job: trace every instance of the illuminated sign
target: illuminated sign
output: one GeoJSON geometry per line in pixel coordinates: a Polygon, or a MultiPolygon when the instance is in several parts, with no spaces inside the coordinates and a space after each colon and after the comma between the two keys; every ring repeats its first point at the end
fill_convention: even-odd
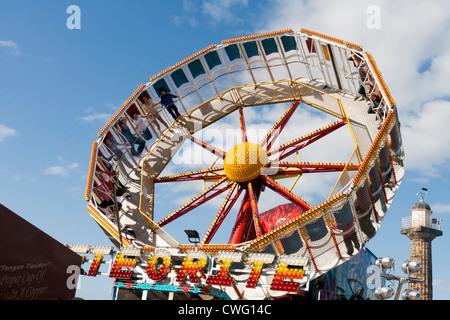
{"type": "Polygon", "coordinates": [[[143,248],[124,248],[115,253],[114,247],[108,247],[73,245],[70,248],[75,252],[83,254],[83,260],[84,274],[88,276],[106,275],[116,279],[115,287],[147,290],[176,291],[190,289],[189,293],[197,293],[201,290],[215,293],[211,286],[229,287],[234,286],[244,286],[248,288],[265,287],[271,290],[296,293],[309,281],[309,260],[305,257],[294,255],[285,255],[277,256],[273,254],[252,252],[248,253],[229,249],[225,250],[205,251],[194,248],[187,250],[176,248],[147,247],[143,248]],[[105,272],[100,269],[102,265],[109,266],[105,272]],[[87,254],[93,255],[93,259],[88,259],[87,254]]]}

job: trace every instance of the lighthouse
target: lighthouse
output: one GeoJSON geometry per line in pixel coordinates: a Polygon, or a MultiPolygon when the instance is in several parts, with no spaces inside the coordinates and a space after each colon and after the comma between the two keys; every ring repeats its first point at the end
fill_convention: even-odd
{"type": "Polygon", "coordinates": [[[401,234],[406,234],[411,241],[411,260],[416,260],[423,264],[422,271],[414,275],[414,276],[423,280],[423,282],[411,283],[409,285],[409,289],[418,291],[422,293],[423,300],[432,300],[433,293],[432,282],[432,247],[431,242],[437,237],[442,236],[441,223],[442,221],[431,217],[432,211],[429,205],[424,200],[427,189],[423,188],[419,194],[420,196],[420,201],[415,204],[411,211],[411,216],[402,219],[402,225],[401,234]]]}

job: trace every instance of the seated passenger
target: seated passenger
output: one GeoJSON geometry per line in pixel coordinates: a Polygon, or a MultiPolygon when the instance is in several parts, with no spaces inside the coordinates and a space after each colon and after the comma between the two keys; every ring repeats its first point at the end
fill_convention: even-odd
{"type": "Polygon", "coordinates": [[[104,140],[106,146],[114,156],[114,157],[117,162],[119,170],[122,174],[122,176],[128,178],[129,174],[125,167],[126,166],[136,172],[140,170],[139,169],[133,166],[128,160],[125,155],[118,147],[118,143],[114,140],[108,137],[104,140]]]}
{"type": "Polygon", "coordinates": [[[355,100],[362,100],[367,99],[366,91],[363,84],[366,80],[368,70],[366,64],[359,56],[354,53],[353,53],[346,59],[352,61],[355,68],[357,68],[359,76],[360,86],[358,90],[358,95],[359,93],[360,97],[356,97],[355,100]]]}
{"type": "Polygon", "coordinates": [[[134,135],[133,135],[131,131],[126,123],[126,118],[124,117],[120,119],[119,119],[117,123],[116,122],[116,127],[120,134],[122,134],[125,138],[128,141],[131,154],[136,157],[140,157],[142,152],[144,149],[145,145],[145,141],[141,138],[139,138],[134,135]],[[138,149],[137,150],[133,147],[137,144],[138,145],[138,149]]]}
{"type": "Polygon", "coordinates": [[[115,193],[117,197],[119,197],[125,194],[128,190],[128,188],[121,183],[119,179],[117,179],[117,175],[116,173],[106,172],[101,170],[97,170],[101,184],[105,185],[109,190],[113,190],[113,188],[115,189],[115,193]]]}
{"type": "MultiPolygon", "coordinates": [[[[114,167],[111,162],[111,161],[114,156],[115,155],[105,156],[99,152],[97,156],[98,162],[100,164],[107,170],[103,171],[103,169],[97,169],[98,172],[105,172],[107,174],[112,177],[114,177],[115,181],[120,184],[121,187],[124,187],[122,183],[119,178],[120,178],[120,174],[116,172],[115,168],[114,167]]],[[[126,178],[127,175],[123,175],[119,167],[119,172],[126,178]]]]}
{"type": "Polygon", "coordinates": [[[149,130],[147,125],[140,114],[136,112],[132,112],[130,115],[133,121],[133,125],[136,131],[137,132],[141,134],[142,134],[143,138],[148,141],[149,140],[153,137],[152,136],[149,130]]]}
{"type": "MultiPolygon", "coordinates": [[[[98,193],[99,196],[102,200],[99,205],[100,208],[106,209],[113,210],[114,213],[115,207],[115,202],[111,197],[108,191],[105,187],[103,183],[100,183],[98,186],[94,185],[94,189],[96,189],[98,193]]],[[[117,201],[117,206],[118,210],[121,210],[121,203],[117,201]]]]}
{"type": "Polygon", "coordinates": [[[115,159],[119,162],[124,164],[128,167],[132,169],[135,167],[128,161],[128,160],[125,156],[125,155],[118,147],[118,145],[124,145],[122,144],[118,144],[117,142],[112,139],[108,138],[106,138],[104,142],[105,142],[105,144],[108,148],[114,155],[115,159]]]}
{"type": "Polygon", "coordinates": [[[370,113],[375,113],[377,112],[379,117],[383,116],[382,115],[382,111],[380,107],[381,100],[382,98],[381,93],[377,86],[373,84],[369,83],[367,87],[368,89],[367,98],[370,102],[369,103],[369,108],[367,112],[370,113]]]}

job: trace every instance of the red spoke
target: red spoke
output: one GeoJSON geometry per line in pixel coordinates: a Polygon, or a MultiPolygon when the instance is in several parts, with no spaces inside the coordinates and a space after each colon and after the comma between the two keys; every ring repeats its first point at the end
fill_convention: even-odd
{"type": "MultiPolygon", "coordinates": [[[[337,172],[346,170],[350,171],[359,170],[359,165],[340,163],[322,163],[296,162],[281,161],[301,149],[324,137],[347,124],[347,120],[341,120],[275,148],[274,145],[282,132],[286,127],[301,102],[296,100],[291,105],[277,121],[261,142],[260,146],[266,149],[268,156],[275,155],[279,158],[269,165],[278,170],[273,176],[260,176],[260,180],[255,180],[240,184],[229,180],[224,171],[223,166],[188,172],[157,178],[153,181],[158,183],[201,180],[214,182],[211,186],[204,190],[160,221],[157,226],[162,227],[227,191],[227,194],[203,239],[202,244],[209,244],[235,205],[244,190],[246,191],[241,204],[235,223],[231,232],[229,243],[232,244],[245,242],[263,235],[263,231],[260,224],[260,218],[258,204],[258,199],[263,188],[267,187],[279,195],[308,212],[312,206],[273,179],[302,175],[306,173],[337,172]]],[[[225,152],[195,137],[191,136],[192,141],[208,151],[218,158],[225,159],[225,152]]],[[[239,108],[239,116],[242,142],[248,142],[243,106],[239,108]]]]}
{"type": "MultiPolygon", "coordinates": [[[[253,214],[251,206],[250,193],[247,189],[242,201],[240,209],[233,228],[229,243],[232,244],[245,242],[251,238],[252,232],[254,229],[252,221],[252,216],[253,214]]],[[[257,200],[258,199],[261,191],[261,186],[256,187],[253,185],[254,197],[257,200]]]]}
{"type": "Polygon", "coordinates": [[[163,219],[157,224],[161,227],[174,220],[180,217],[188,212],[205,203],[211,199],[222,193],[231,187],[231,184],[228,184],[226,187],[216,190],[215,189],[229,178],[225,177],[219,181],[215,183],[205,190],[193,198],[188,202],[163,219]],[[208,193],[213,193],[211,194],[207,196],[208,193]]]}
{"type": "Polygon", "coordinates": [[[311,209],[311,206],[302,199],[297,196],[279,184],[269,177],[265,176],[264,178],[263,176],[264,183],[265,185],[280,195],[294,203],[299,205],[305,209],[307,211],[311,209]]]}
{"type": "Polygon", "coordinates": [[[274,141],[275,141],[290,119],[300,102],[301,101],[295,101],[288,109],[272,128],[265,137],[260,144],[261,147],[265,147],[263,146],[266,145],[266,151],[270,150],[274,141]]]}
{"type": "Polygon", "coordinates": [[[220,208],[212,223],[207,232],[201,244],[208,244],[211,240],[229,213],[239,197],[243,190],[237,183],[233,183],[230,190],[220,208]],[[232,198],[232,193],[238,188],[236,193],[232,198]]]}
{"type": "Polygon", "coordinates": [[[360,166],[359,165],[339,163],[321,163],[299,162],[285,162],[282,161],[278,162],[272,162],[270,167],[279,168],[279,169],[276,175],[290,175],[295,174],[295,175],[307,173],[335,172],[339,172],[345,170],[351,171],[355,171],[359,170],[360,166]]]}
{"type": "Polygon", "coordinates": [[[189,172],[168,176],[157,178],[153,181],[156,183],[169,182],[189,181],[200,180],[210,180],[221,179],[224,177],[224,173],[217,173],[217,171],[223,171],[224,167],[220,166],[221,167],[216,167],[195,171],[189,172]]]}
{"type": "Polygon", "coordinates": [[[248,189],[250,202],[253,219],[256,234],[256,238],[262,235],[261,227],[260,225],[258,208],[257,204],[257,200],[254,193],[253,187],[251,182],[249,182],[248,185],[248,189]]]}
{"type": "Polygon", "coordinates": [[[249,209],[249,193],[247,189],[242,201],[237,218],[236,219],[229,242],[230,244],[241,243],[245,237],[245,232],[249,223],[251,216],[249,209]]]}
{"type": "Polygon", "coordinates": [[[239,108],[239,112],[240,122],[241,132],[242,142],[247,142],[247,136],[245,123],[243,111],[243,107],[241,105],[239,108]]]}
{"type": "Polygon", "coordinates": [[[281,160],[296,152],[305,147],[313,142],[318,140],[324,137],[334,131],[343,126],[348,122],[345,119],[341,121],[336,122],[321,129],[317,130],[302,137],[293,140],[275,149],[268,152],[268,156],[278,153],[282,153],[281,154],[278,159],[281,160]]]}
{"type": "Polygon", "coordinates": [[[226,152],[219,149],[199,139],[192,136],[190,136],[190,138],[191,140],[210,152],[214,155],[223,159],[225,158],[226,154],[226,152]]]}

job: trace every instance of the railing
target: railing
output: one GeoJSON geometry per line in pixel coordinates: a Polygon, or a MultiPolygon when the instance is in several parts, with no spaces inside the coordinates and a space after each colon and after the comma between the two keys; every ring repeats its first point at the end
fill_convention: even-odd
{"type": "Polygon", "coordinates": [[[427,220],[425,216],[417,217],[411,217],[411,216],[409,217],[402,218],[402,229],[407,229],[422,226],[434,229],[441,231],[442,221],[442,219],[431,218],[431,217],[427,220]]]}

